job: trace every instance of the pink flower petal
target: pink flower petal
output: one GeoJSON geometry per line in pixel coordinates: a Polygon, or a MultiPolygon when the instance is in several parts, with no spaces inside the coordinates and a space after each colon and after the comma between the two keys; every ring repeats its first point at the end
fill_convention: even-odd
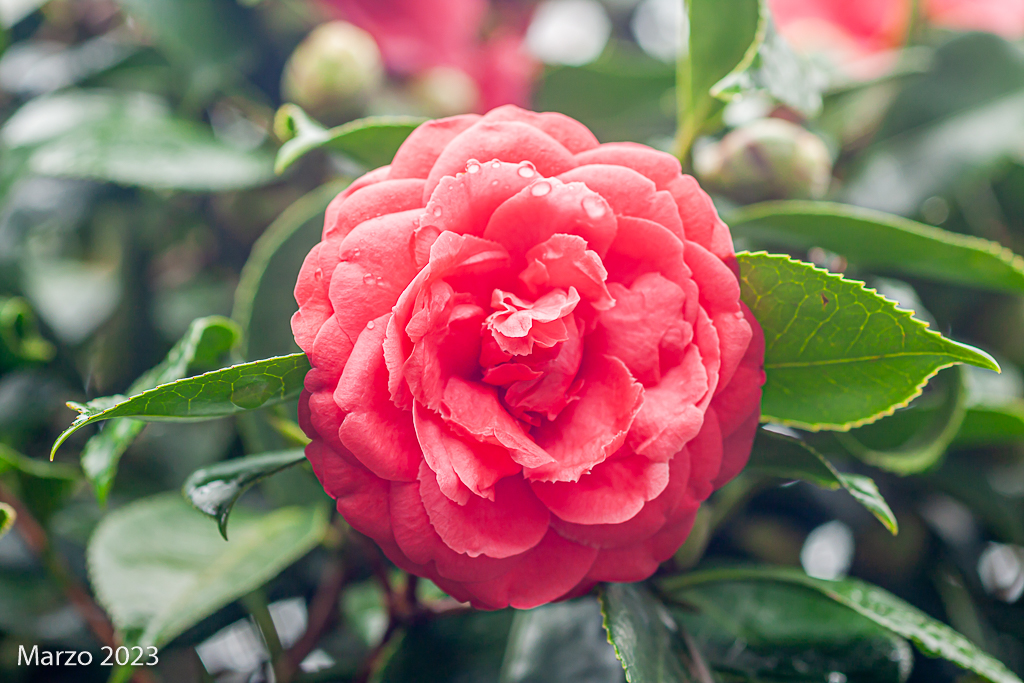
{"type": "Polygon", "coordinates": [[[681,165],[678,159],[672,155],[635,142],[614,142],[603,144],[590,150],[577,154],[576,159],[580,166],[598,164],[623,166],[635,170],[655,183],[657,190],[667,190],[672,181],[681,176],[681,165]]]}
{"type": "Polygon", "coordinates": [[[393,179],[408,178],[426,179],[440,155],[454,138],[477,122],[481,118],[474,114],[463,115],[428,121],[416,128],[399,148],[390,167],[389,177],[393,179]]]}
{"type": "Polygon", "coordinates": [[[617,216],[628,216],[647,219],[660,224],[679,237],[683,236],[683,231],[679,211],[671,195],[667,192],[658,191],[654,182],[637,172],[624,166],[592,164],[575,168],[560,175],[559,179],[565,182],[581,182],[604,198],[611,206],[617,216]]]}
{"type": "Polygon", "coordinates": [[[576,481],[541,482],[537,481],[531,482],[533,490],[545,505],[562,520],[580,525],[619,524],[631,519],[639,513],[647,502],[654,499],[664,491],[669,482],[669,466],[668,462],[656,463],[638,454],[602,462],[576,481]]]}
{"type": "Polygon", "coordinates": [[[529,162],[511,163],[495,160],[478,161],[471,158],[467,163],[476,165],[476,172],[443,177],[432,192],[421,220],[421,228],[431,226],[438,232],[450,231],[457,234],[481,235],[495,209],[502,203],[536,180],[538,176],[535,167],[529,162]]]}
{"type": "Polygon", "coordinates": [[[527,267],[518,276],[534,296],[552,288],[575,288],[596,310],[606,310],[615,304],[605,283],[608,275],[599,255],[594,251],[587,249],[587,242],[579,235],[556,234],[526,252],[527,267]]]}
{"type": "Polygon", "coordinates": [[[382,207],[387,207],[387,213],[394,213],[424,207],[423,192],[424,181],[419,179],[399,179],[397,180],[386,180],[365,186],[349,194],[339,203],[331,205],[331,222],[325,221],[324,239],[335,236],[342,237],[346,236],[362,222],[382,216],[382,207]]]}
{"type": "Polygon", "coordinates": [[[597,147],[599,143],[597,139],[588,128],[576,120],[557,112],[540,113],[529,111],[513,105],[506,105],[491,110],[482,119],[489,122],[502,121],[514,121],[527,124],[546,133],[563,145],[568,151],[574,154],[578,154],[597,147]]]}
{"type": "Polygon", "coordinates": [[[413,414],[416,435],[423,453],[423,458],[435,474],[439,488],[449,499],[461,505],[467,504],[470,494],[495,501],[494,485],[501,479],[519,473],[522,468],[511,459],[506,449],[486,444],[468,441],[456,435],[436,414],[417,403],[414,407],[413,414]]]}
{"type": "Polygon", "coordinates": [[[585,358],[579,376],[584,379],[577,400],[565,408],[556,419],[534,429],[536,443],[546,451],[552,462],[526,466],[526,476],[533,481],[572,482],[579,480],[582,475],[604,461],[622,445],[631,426],[645,400],[643,387],[635,381],[624,364],[614,357],[593,354],[585,358]]]}
{"type": "Polygon", "coordinates": [[[557,234],[577,235],[585,240],[589,248],[601,256],[605,254],[615,237],[617,222],[606,201],[581,183],[564,183],[554,178],[539,180],[504,203],[495,211],[484,232],[484,237],[502,244],[520,264],[529,250],[557,234]]]}
{"type": "Polygon", "coordinates": [[[555,139],[533,126],[513,121],[502,121],[496,122],[480,121],[461,133],[444,148],[430,172],[425,191],[429,194],[436,188],[442,177],[455,175],[466,170],[466,162],[471,159],[499,160],[515,164],[528,160],[534,164],[539,173],[545,176],[553,176],[573,168],[576,163],[571,153],[555,139]]]}
{"type": "Polygon", "coordinates": [[[689,346],[682,363],[665,373],[657,385],[646,388],[644,403],[637,416],[627,442],[632,449],[655,461],[666,462],[682,449],[700,430],[706,409],[698,403],[708,395],[708,377],[700,352],[696,346],[689,346]]]}
{"type": "Polygon", "coordinates": [[[696,242],[721,259],[726,259],[734,255],[732,241],[727,226],[721,220],[711,199],[692,176],[684,175],[670,182],[668,189],[677,204],[680,216],[684,217],[683,228],[687,241],[696,242]]]}
{"type": "Polygon", "coordinates": [[[465,505],[459,505],[444,495],[438,486],[435,474],[424,461],[420,468],[420,494],[431,523],[446,546],[456,552],[474,557],[482,555],[499,559],[521,554],[537,545],[548,531],[550,514],[539,501],[521,477],[505,477],[494,485],[494,501],[471,495],[465,505]]]}

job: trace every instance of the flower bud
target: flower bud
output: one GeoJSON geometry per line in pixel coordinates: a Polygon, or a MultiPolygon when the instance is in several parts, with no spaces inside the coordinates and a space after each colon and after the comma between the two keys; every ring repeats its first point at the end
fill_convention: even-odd
{"type": "Polygon", "coordinates": [[[307,110],[316,118],[329,123],[358,114],[365,105],[368,95],[381,86],[384,74],[381,55],[373,38],[365,31],[347,22],[335,21],[318,26],[298,45],[285,66],[282,83],[282,93],[285,99],[295,103],[307,110]]]}
{"type": "Polygon", "coordinates": [[[733,130],[719,141],[694,150],[694,168],[702,184],[734,200],[746,203],[775,199],[820,199],[827,191],[831,177],[832,165],[831,155],[821,139],[798,125],[775,117],[754,121],[733,130]]]}
{"type": "Polygon", "coordinates": [[[480,91],[475,81],[463,70],[451,67],[439,66],[425,71],[414,78],[410,84],[410,92],[416,105],[427,115],[434,118],[452,116],[471,112],[476,109],[480,98],[480,91]]]}

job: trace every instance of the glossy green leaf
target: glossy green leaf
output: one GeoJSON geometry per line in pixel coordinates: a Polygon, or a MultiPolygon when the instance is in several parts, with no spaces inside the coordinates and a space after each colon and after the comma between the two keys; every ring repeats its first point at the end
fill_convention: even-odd
{"type": "Polygon", "coordinates": [[[215,138],[208,126],[186,120],[153,117],[149,118],[115,117],[77,127],[67,134],[44,144],[32,152],[28,160],[29,170],[41,175],[82,178],[161,190],[178,190],[202,192],[215,192],[258,187],[274,180],[272,156],[263,149],[241,150],[215,138]]]}
{"type": "Polygon", "coordinates": [[[1024,400],[1016,399],[997,403],[978,403],[969,406],[953,443],[958,446],[992,445],[1024,441],[1024,400]]]}
{"type": "Polygon", "coordinates": [[[759,429],[755,439],[749,462],[744,471],[789,479],[799,479],[830,490],[844,489],[875,516],[894,536],[898,530],[898,524],[894,514],[880,493],[874,481],[866,476],[840,473],[823,455],[806,443],[795,438],[759,429]]]}
{"type": "Polygon", "coordinates": [[[1024,293],[1024,259],[997,243],[971,236],[954,233],[889,214],[838,203],[799,201],[778,201],[746,206],[728,215],[728,220],[733,236],[804,249],[817,246],[839,254],[856,266],[962,285],[1015,293],[1024,293]]]}
{"type": "Polygon", "coordinates": [[[963,362],[998,371],[997,363],[982,351],[947,339],[862,284],[780,255],[744,252],[737,255],[741,272],[741,295],[764,330],[766,344],[765,369],[767,376],[762,402],[762,416],[766,420],[816,431],[823,429],[843,431],[875,421],[912,401],[938,369],[963,362]]]}
{"type": "Polygon", "coordinates": [[[530,610],[516,612],[506,649],[500,683],[561,683],[568,680],[577,683],[620,683],[623,679],[623,670],[602,626],[600,606],[594,598],[587,597],[572,601],[547,605],[530,610]]]}
{"type": "MultiPolygon", "coordinates": [[[[128,395],[136,395],[159,385],[181,379],[193,368],[208,368],[219,363],[220,359],[237,344],[240,336],[238,326],[230,320],[218,315],[194,320],[183,337],[172,349],[164,360],[133,383],[128,391],[128,395]]],[[[146,425],[143,421],[120,417],[110,422],[97,434],[87,441],[81,456],[82,467],[100,503],[105,503],[116,474],[120,458],[146,425]]]]}
{"type": "Polygon", "coordinates": [[[279,174],[283,172],[300,158],[314,149],[325,148],[340,152],[369,168],[375,168],[390,163],[398,149],[413,130],[423,122],[422,118],[402,116],[377,116],[360,119],[329,129],[323,127],[312,119],[296,105],[290,104],[279,109],[275,126],[279,131],[283,130],[294,136],[287,140],[278,152],[274,170],[279,174]]]}
{"type": "Polygon", "coordinates": [[[885,470],[902,475],[914,474],[931,469],[938,464],[959,431],[967,410],[967,395],[960,368],[953,368],[939,377],[946,377],[939,407],[929,412],[928,418],[905,443],[889,448],[878,448],[864,443],[864,434],[886,428],[884,420],[851,432],[834,434],[834,438],[849,452],[862,461],[885,470]]]}
{"type": "Polygon", "coordinates": [[[229,460],[196,471],[188,478],[183,486],[183,494],[196,509],[216,520],[221,534],[226,540],[228,518],[237,500],[253,485],[263,479],[305,460],[304,450],[293,450],[261,454],[229,460]]]}
{"type": "Polygon", "coordinates": [[[5,298],[0,297],[0,370],[13,366],[21,362],[46,362],[54,357],[56,350],[51,343],[39,335],[34,316],[27,302],[19,297],[5,298]]]}
{"type": "Polygon", "coordinates": [[[600,596],[605,629],[625,672],[628,683],[689,683],[695,680],[688,671],[688,665],[682,658],[685,646],[681,643],[677,627],[665,606],[659,601],[641,584],[621,584],[611,583],[603,586],[600,596]]]}
{"type": "Polygon", "coordinates": [[[723,582],[772,582],[801,586],[815,590],[839,604],[851,609],[892,632],[913,642],[922,653],[931,657],[941,657],[994,683],[1020,683],[1020,679],[998,661],[981,650],[962,635],[913,606],[878,587],[856,579],[846,579],[834,581],[812,578],[798,570],[779,567],[765,568],[740,568],[700,571],[663,580],[659,585],[671,596],[681,596],[687,589],[723,582]]]}
{"type": "Polygon", "coordinates": [[[304,377],[310,366],[305,354],[297,353],[233,366],[161,385],[131,397],[115,396],[96,399],[86,404],[68,403],[81,413],[68,429],[62,433],[52,448],[51,456],[71,434],[87,424],[119,417],[125,417],[148,421],[175,421],[211,419],[257,409],[287,400],[297,395],[302,389],[304,377]]]}
{"type": "Polygon", "coordinates": [[[191,508],[178,494],[165,494],[136,501],[105,516],[89,543],[87,553],[89,575],[98,599],[121,632],[140,632],[138,644],[160,646],[224,606],[263,585],[318,545],[326,534],[328,517],[326,507],[284,507],[262,516],[238,509],[234,515],[233,538],[226,543],[205,517],[191,508]]]}
{"type": "MultiPolygon", "coordinates": [[[[766,93],[776,100],[810,117],[816,116],[822,109],[822,93],[827,85],[827,77],[811,62],[795,52],[775,28],[773,21],[769,17],[765,23],[763,38],[757,46],[756,56],[751,61],[744,60],[736,69],[714,85],[710,91],[713,96],[728,101],[760,92],[766,93]]],[[[760,10],[762,18],[770,16],[767,3],[762,0],[760,10]]]]}
{"type": "Polygon", "coordinates": [[[386,665],[371,679],[382,683],[449,683],[455,681],[466,683],[492,683],[498,679],[514,610],[507,609],[499,611],[477,611],[419,622],[410,627],[399,640],[392,640],[393,646],[388,648],[386,665]]]}
{"type": "Polygon", "coordinates": [[[712,89],[731,74],[746,71],[753,63],[767,31],[767,18],[761,11],[761,2],[757,0],[691,0],[687,5],[689,20],[688,54],[680,58],[677,77],[677,96],[679,100],[680,128],[677,139],[677,154],[685,155],[694,141],[702,131],[707,120],[721,110],[724,104],[712,94],[712,89]]]}
{"type": "Polygon", "coordinates": [[[347,180],[327,184],[305,195],[287,208],[267,229],[254,245],[243,269],[235,295],[232,317],[243,330],[242,355],[248,358],[258,358],[291,353],[298,350],[289,326],[284,324],[298,308],[294,296],[294,286],[306,255],[321,239],[325,211],[331,200],[347,186],[347,180]]]}
{"type": "Polygon", "coordinates": [[[0,537],[2,537],[12,529],[16,519],[17,515],[15,510],[8,504],[0,502],[0,537]]]}
{"type": "Polygon", "coordinates": [[[675,621],[689,632],[711,667],[725,676],[750,681],[820,682],[833,680],[838,672],[847,683],[904,683],[913,667],[913,650],[906,641],[870,620],[820,594],[802,587],[772,582],[726,582],[701,585],[673,595],[685,608],[669,608],[675,621]]]}

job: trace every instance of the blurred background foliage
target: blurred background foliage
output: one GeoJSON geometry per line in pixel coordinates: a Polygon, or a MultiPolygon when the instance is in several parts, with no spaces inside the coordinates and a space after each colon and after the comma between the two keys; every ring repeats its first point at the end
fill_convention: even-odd
{"type": "MultiPolygon", "coordinates": [[[[106,681],[110,668],[18,666],[18,646],[92,650],[112,641],[111,623],[89,595],[95,593],[124,637],[160,644],[160,665],[134,672],[138,681],[366,680],[399,681],[619,681],[623,677],[589,599],[521,615],[465,612],[427,585],[390,570],[374,548],[325,515],[330,503],[307,466],[289,468],[249,489],[229,528],[233,541],[263,547],[262,574],[247,573],[217,534],[216,523],[193,514],[177,492],[196,470],[253,453],[284,453],[266,471],[295,461],[294,405],[196,424],[153,423],[89,463],[79,457],[94,428],[75,433],[50,464],[49,446],[75,416],[63,403],[125,392],[158,363],[164,381],[237,362],[297,352],[288,327],[295,274],[320,233],[326,203],[364,168],[376,148],[317,149],[275,175],[274,152],[296,132],[276,110],[292,101],[328,127],[369,115],[442,116],[513,101],[569,114],[590,126],[602,141],[634,140],[670,150],[676,129],[675,59],[686,49],[683,5],[671,0],[495,0],[471,30],[475,38],[441,60],[404,56],[382,36],[339,21],[357,2],[292,0],[0,0],[0,513],[0,522],[17,513],[15,531],[0,537],[0,680],[22,683],[106,681]],[[267,654],[285,649],[294,660],[273,672],[267,654]],[[123,549],[142,548],[165,564],[140,562],[123,549]],[[196,348],[167,353],[190,333],[196,348]]],[[[830,440],[817,442],[847,473],[872,475],[900,521],[896,538],[845,494],[749,473],[716,495],[674,563],[680,569],[727,557],[798,567],[826,579],[851,574],[872,581],[951,625],[1020,674],[1024,665],[1024,400],[1024,307],[1020,296],[892,276],[891,270],[851,265],[841,253],[739,230],[736,247],[779,250],[866,282],[949,335],[996,353],[1004,374],[966,372],[962,432],[932,446],[938,466],[906,479],[862,464],[830,440]]],[[[1024,25],[965,26],[918,14],[894,38],[801,45],[802,30],[779,13],[780,30],[811,60],[786,78],[794,92],[812,82],[811,106],[803,111],[765,90],[727,104],[696,137],[687,164],[710,189],[727,221],[749,203],[775,199],[825,199],[893,213],[1024,252],[1024,25]]],[[[831,615],[828,604],[747,585],[739,595],[686,594],[728,612],[760,604],[788,606],[776,619],[734,634],[728,620],[692,629],[710,655],[724,662],[738,637],[752,644],[729,680],[904,680],[913,658],[904,640],[859,624],[854,655],[844,643],[818,644],[832,659],[809,662],[800,654],[831,615]],[[782,622],[792,627],[789,651],[766,636],[782,622]]],[[[938,381],[913,407],[849,437],[878,451],[904,445],[943,410],[944,384],[938,381]]],[[[958,681],[963,672],[945,661],[915,657],[910,681],[958,681]]],[[[191,479],[192,489],[224,479],[191,479]]]]}

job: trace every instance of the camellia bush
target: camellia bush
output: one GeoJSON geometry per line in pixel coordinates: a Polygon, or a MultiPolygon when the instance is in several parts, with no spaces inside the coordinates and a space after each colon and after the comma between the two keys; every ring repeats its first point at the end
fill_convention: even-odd
{"type": "Polygon", "coordinates": [[[0,74],[0,680],[16,683],[380,681],[485,683],[1020,682],[1024,662],[1024,258],[1024,28],[1024,5],[1006,0],[841,2],[822,0],[543,0],[27,0],[0,4],[5,37],[0,74]]]}

